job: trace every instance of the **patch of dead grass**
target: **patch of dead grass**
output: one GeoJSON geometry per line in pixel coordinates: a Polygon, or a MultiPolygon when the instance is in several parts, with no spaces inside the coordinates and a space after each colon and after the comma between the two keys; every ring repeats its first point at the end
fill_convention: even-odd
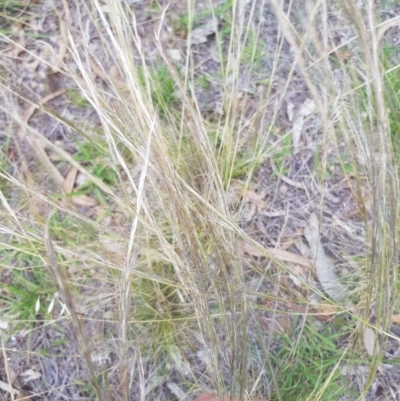
{"type": "MultiPolygon", "coordinates": [[[[309,399],[366,390],[388,373],[381,357],[397,341],[391,326],[396,300],[397,183],[383,94],[379,44],[385,24],[377,32],[371,4],[360,10],[340,6],[281,9],[277,2],[234,6],[202,43],[189,43],[171,27],[174,9],[150,10],[147,4],[129,7],[117,2],[107,6],[96,0],[73,8],[66,2],[49,18],[61,35],[52,51],[39,40],[29,43],[14,37],[3,37],[4,65],[9,81],[1,80],[1,96],[13,100],[1,106],[5,125],[10,124],[2,179],[15,189],[2,197],[2,250],[20,246],[54,271],[58,292],[39,300],[45,305],[58,304],[48,313],[40,312],[27,333],[39,333],[35,343],[21,330],[2,344],[5,355],[19,353],[11,364],[17,378],[12,379],[0,370],[0,379],[24,393],[42,393],[49,399],[88,397],[95,387],[98,399],[191,399],[202,390],[246,398],[294,399],[293,385],[307,376],[309,399]],[[336,278],[347,285],[355,306],[335,301],[318,280],[308,238],[303,236],[311,213],[320,216],[318,246],[323,247],[336,278]],[[76,87],[90,106],[80,108],[60,89],[49,95],[45,84],[32,84],[37,78],[44,82],[54,71],[76,87]],[[371,365],[362,383],[336,375],[342,367],[364,358],[371,365]],[[24,383],[21,375],[30,359],[46,380],[24,383]],[[256,31],[257,40],[268,44],[264,60],[256,58],[258,42],[247,40],[256,31]],[[376,352],[357,338],[376,330],[376,352]],[[81,144],[90,144],[86,161],[78,158],[81,144]],[[212,76],[208,87],[199,88],[197,77],[212,76]],[[108,179],[103,168],[112,168],[116,180],[108,179]],[[31,79],[26,82],[17,79],[20,71],[31,79]],[[91,193],[79,192],[91,181],[91,193]],[[101,142],[104,152],[96,153],[95,145],[101,142]],[[229,32],[224,31],[229,20],[234,21],[229,32]],[[66,356],[57,342],[65,343],[66,356]],[[313,365],[317,354],[322,366],[313,365]],[[32,118],[33,112],[47,120],[32,118]]],[[[7,261],[1,269],[12,278],[14,264],[7,261]]],[[[198,32],[200,22],[190,15],[194,25],[184,36],[198,32]]],[[[210,19],[220,5],[214,4],[210,19]]]]}

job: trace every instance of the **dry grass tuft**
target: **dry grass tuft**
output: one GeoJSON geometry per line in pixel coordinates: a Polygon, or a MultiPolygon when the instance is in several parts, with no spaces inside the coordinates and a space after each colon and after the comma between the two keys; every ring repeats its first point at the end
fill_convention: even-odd
{"type": "MultiPolygon", "coordinates": [[[[279,1],[188,3],[183,15],[178,3],[155,11],[147,4],[130,6],[122,1],[92,1],[72,7],[62,0],[62,12],[50,15],[60,35],[56,46],[38,39],[26,42],[22,35],[0,34],[5,55],[0,68],[8,78],[1,78],[1,120],[4,124],[1,176],[0,252],[2,281],[1,304],[5,309],[3,347],[4,360],[12,354],[15,362],[0,366],[0,380],[8,381],[8,394],[45,394],[46,399],[147,400],[189,400],[205,391],[242,400],[352,399],[377,396],[381,377],[398,374],[392,349],[398,340],[393,314],[398,311],[398,169],[382,57],[383,40],[395,23],[379,24],[372,0],[359,8],[346,2],[282,6],[279,1]],[[33,87],[18,79],[14,71],[33,64],[47,83],[33,87]],[[20,372],[37,369],[44,383],[22,381],[20,372]],[[53,361],[57,367],[65,363],[65,381],[50,374],[53,361]],[[29,343],[27,334],[43,338],[29,343]],[[34,353],[33,369],[28,353],[34,353]]],[[[400,390],[384,387],[385,395],[400,390]]]]}

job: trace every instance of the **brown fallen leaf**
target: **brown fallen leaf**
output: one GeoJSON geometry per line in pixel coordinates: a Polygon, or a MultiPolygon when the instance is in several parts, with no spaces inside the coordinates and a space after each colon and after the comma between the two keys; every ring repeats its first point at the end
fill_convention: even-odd
{"type": "Polygon", "coordinates": [[[76,178],[78,173],[78,169],[76,167],[72,167],[68,172],[62,184],[62,190],[67,194],[71,193],[73,190],[75,183],[76,178]]]}
{"type": "Polygon", "coordinates": [[[253,190],[247,190],[243,199],[245,206],[242,212],[242,216],[246,221],[250,221],[254,216],[263,212],[267,208],[267,204],[265,200],[266,195],[265,191],[258,193],[253,190]]]}
{"type": "Polygon", "coordinates": [[[276,315],[274,319],[269,319],[265,317],[259,317],[258,320],[262,327],[269,331],[272,335],[276,335],[282,333],[291,333],[293,330],[293,316],[289,315],[276,315]]]}
{"type": "Polygon", "coordinates": [[[341,308],[336,305],[332,304],[322,303],[318,305],[318,313],[320,317],[324,316],[328,317],[330,316],[339,314],[342,311],[341,308]]]}
{"type": "Polygon", "coordinates": [[[299,280],[300,277],[303,281],[308,279],[308,275],[310,270],[306,267],[298,264],[294,264],[291,268],[291,272],[293,273],[293,272],[297,274],[298,275],[290,274],[290,277],[292,281],[296,286],[301,287],[303,284],[301,280],[299,280]]]}
{"type": "Polygon", "coordinates": [[[373,356],[379,354],[380,350],[379,344],[376,344],[376,347],[375,345],[376,335],[374,330],[370,327],[366,327],[364,333],[364,339],[363,337],[364,346],[368,354],[368,355],[373,356]]]}
{"type": "MultiPolygon", "coordinates": [[[[72,194],[78,175],[79,171],[77,167],[72,167],[68,172],[62,184],[62,190],[67,194],[72,194]]],[[[86,195],[79,195],[77,196],[72,196],[71,200],[73,204],[80,206],[92,207],[97,206],[99,202],[97,200],[90,197],[86,195]]]]}
{"type": "Polygon", "coordinates": [[[241,217],[248,221],[252,219],[255,215],[260,213],[268,215],[269,214],[264,211],[269,207],[265,199],[267,197],[267,193],[265,191],[257,192],[252,187],[248,187],[244,182],[236,180],[232,183],[227,192],[227,202],[229,206],[235,205],[239,202],[243,203],[244,206],[241,212],[241,217]]]}
{"type": "Polygon", "coordinates": [[[40,372],[30,369],[29,369],[22,373],[21,372],[21,376],[25,376],[24,377],[23,381],[26,383],[30,381],[35,380],[41,377],[42,376],[40,372]]]}
{"type": "Polygon", "coordinates": [[[392,316],[392,322],[395,323],[400,324],[400,314],[396,314],[392,316]]]}
{"type": "Polygon", "coordinates": [[[78,195],[80,196],[76,196],[72,197],[72,200],[73,204],[80,206],[92,207],[97,206],[99,202],[97,200],[90,197],[86,195],[78,195]]]}
{"type": "Polygon", "coordinates": [[[334,270],[334,267],[327,257],[320,241],[320,231],[321,227],[320,222],[316,214],[312,213],[309,218],[308,224],[304,229],[304,235],[309,245],[312,259],[314,263],[318,279],[321,284],[323,289],[333,301],[340,303],[347,297],[347,290],[341,283],[334,270]]]}
{"type": "Polygon", "coordinates": [[[332,53],[336,56],[339,61],[343,61],[347,60],[351,56],[351,52],[348,49],[348,48],[341,46],[332,46],[330,53],[332,53]]]}
{"type": "Polygon", "coordinates": [[[243,182],[244,181],[234,180],[228,189],[226,198],[228,205],[233,205],[239,201],[241,201],[247,192],[248,191],[252,189],[243,182]]]}
{"type": "Polygon", "coordinates": [[[245,243],[239,240],[238,243],[239,250],[243,253],[246,253],[252,256],[257,257],[267,257],[268,252],[269,253],[282,262],[286,262],[293,263],[303,266],[307,268],[312,269],[312,265],[309,259],[291,252],[285,250],[270,248],[264,248],[265,252],[260,251],[259,249],[254,246],[245,243]]]}
{"type": "Polygon", "coordinates": [[[292,130],[292,141],[295,153],[299,150],[300,138],[303,130],[303,126],[306,118],[315,110],[316,106],[314,100],[307,98],[300,108],[296,116],[293,121],[292,130]]]}
{"type": "MultiPolygon", "coordinates": [[[[211,393],[204,393],[202,394],[193,401],[230,401],[230,397],[228,395],[224,395],[222,399],[222,400],[217,397],[219,396],[214,395],[211,393]]],[[[239,399],[238,397],[234,397],[234,401],[239,401],[239,399]]],[[[255,401],[266,401],[268,400],[264,400],[258,399],[255,401]]]]}

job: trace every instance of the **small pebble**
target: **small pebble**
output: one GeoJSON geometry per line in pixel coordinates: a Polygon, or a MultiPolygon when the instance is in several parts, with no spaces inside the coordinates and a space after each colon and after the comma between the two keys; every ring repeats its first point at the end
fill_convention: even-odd
{"type": "Polygon", "coordinates": [[[288,191],[288,187],[284,184],[280,187],[279,191],[283,194],[284,194],[288,191]]]}

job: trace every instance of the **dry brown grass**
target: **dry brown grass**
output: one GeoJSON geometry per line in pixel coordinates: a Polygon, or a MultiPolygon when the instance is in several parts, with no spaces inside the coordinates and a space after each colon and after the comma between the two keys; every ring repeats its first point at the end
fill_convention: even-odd
{"type": "MultiPolygon", "coordinates": [[[[214,16],[220,19],[206,45],[185,44],[171,28],[177,19],[174,3],[151,20],[139,21],[145,7],[130,8],[116,0],[106,6],[97,0],[73,7],[62,1],[63,13],[58,13],[60,38],[56,51],[38,40],[31,43],[15,36],[2,36],[2,45],[8,52],[0,68],[10,80],[1,79],[2,97],[10,102],[0,106],[10,142],[5,160],[10,164],[0,172],[3,181],[1,221],[4,286],[8,325],[22,338],[20,328],[52,338],[58,329],[74,333],[76,342],[64,339],[69,354],[82,355],[67,372],[68,383],[25,385],[17,376],[30,366],[23,357],[42,348],[26,345],[12,366],[4,365],[9,386],[25,394],[43,391],[47,399],[90,397],[93,388],[99,400],[191,399],[204,390],[250,399],[354,399],[357,391],[364,397],[381,376],[389,375],[382,360],[386,350],[387,364],[391,362],[389,350],[398,340],[391,323],[398,306],[397,284],[398,182],[392,147],[381,57],[383,35],[371,0],[361,9],[343,4],[309,4],[304,9],[292,3],[284,8],[277,2],[232,2],[230,14],[219,4],[188,4],[187,40],[192,28],[214,16]],[[324,286],[319,286],[307,248],[314,248],[302,235],[312,212],[318,216],[324,246],[349,291],[346,302],[333,302],[324,286]],[[58,72],[55,95],[37,100],[14,75],[12,54],[29,58],[48,72],[58,72]],[[23,320],[6,301],[18,298],[15,271],[35,272],[32,263],[41,269],[41,292],[33,287],[23,320]],[[77,89],[94,115],[62,117],[63,102],[46,105],[66,92],[71,103],[72,89],[77,89]],[[199,89],[198,76],[208,59],[210,80],[218,95],[211,111],[205,107],[208,91],[199,89]],[[331,17],[339,34],[350,36],[348,53],[341,57],[342,45],[332,46],[331,17]],[[64,139],[56,141],[43,126],[63,126],[64,139]],[[84,360],[92,386],[85,385],[86,374],[75,377],[84,360]],[[57,295],[49,281],[46,266],[53,268],[57,295]],[[316,107],[298,118],[302,106],[313,101],[316,107]],[[299,142],[293,146],[296,120],[301,125],[299,142]],[[17,103],[33,105],[24,114],[17,103]],[[259,50],[269,39],[272,50],[259,50]],[[369,371],[358,375],[365,363],[369,371]]],[[[44,380],[52,359],[37,357],[44,380]]],[[[3,341],[3,356],[14,355],[14,342],[3,341]]],[[[61,350],[50,341],[53,358],[60,358],[61,350]]]]}

